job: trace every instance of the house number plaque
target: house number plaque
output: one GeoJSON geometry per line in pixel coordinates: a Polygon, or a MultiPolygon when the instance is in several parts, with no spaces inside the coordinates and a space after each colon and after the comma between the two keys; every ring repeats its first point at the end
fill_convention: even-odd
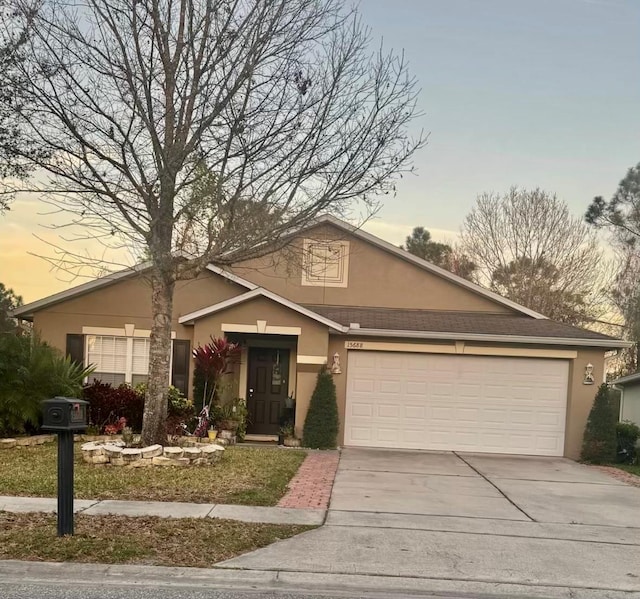
{"type": "Polygon", "coordinates": [[[356,341],[346,341],[345,344],[345,348],[348,349],[363,349],[364,347],[364,342],[356,341]]]}

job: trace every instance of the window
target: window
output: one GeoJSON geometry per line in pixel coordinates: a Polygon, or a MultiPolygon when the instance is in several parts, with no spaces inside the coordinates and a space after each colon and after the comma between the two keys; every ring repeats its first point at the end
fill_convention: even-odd
{"type": "Polygon", "coordinates": [[[149,339],[106,335],[87,335],[86,350],[87,364],[92,364],[96,366],[96,370],[91,377],[113,385],[118,385],[126,382],[135,385],[139,383],[146,382],[149,368],[149,339]]]}
{"type": "Polygon", "coordinates": [[[303,249],[302,285],[307,286],[347,287],[348,281],[349,247],[349,242],[305,239],[303,249]]]}

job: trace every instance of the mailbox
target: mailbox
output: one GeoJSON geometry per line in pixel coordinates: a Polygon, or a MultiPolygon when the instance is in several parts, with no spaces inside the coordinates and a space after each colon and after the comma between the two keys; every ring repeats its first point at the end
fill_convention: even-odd
{"type": "Polygon", "coordinates": [[[80,399],[60,397],[54,397],[54,398],[43,401],[43,422],[42,429],[50,431],[75,431],[80,432],[85,431],[88,425],[88,402],[80,399]]]}

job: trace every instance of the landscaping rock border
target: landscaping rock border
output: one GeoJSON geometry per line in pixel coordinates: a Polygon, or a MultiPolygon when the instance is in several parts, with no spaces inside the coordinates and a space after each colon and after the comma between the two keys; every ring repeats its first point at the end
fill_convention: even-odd
{"type": "Polygon", "coordinates": [[[214,443],[203,444],[199,447],[183,447],[155,445],[141,448],[126,448],[123,441],[111,439],[110,441],[91,441],[84,443],[81,447],[83,459],[86,463],[98,465],[125,466],[132,468],[155,466],[169,466],[178,467],[208,465],[218,462],[222,457],[225,450],[221,445],[214,443]]]}
{"type": "Polygon", "coordinates": [[[16,447],[25,447],[41,445],[47,442],[53,442],[57,437],[53,434],[45,434],[41,435],[37,435],[25,437],[5,438],[0,439],[0,449],[10,449],[16,447]]]}

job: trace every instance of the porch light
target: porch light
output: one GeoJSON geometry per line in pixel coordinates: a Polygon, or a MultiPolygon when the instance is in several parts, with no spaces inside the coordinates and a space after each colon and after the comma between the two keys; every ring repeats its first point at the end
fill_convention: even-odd
{"type": "Polygon", "coordinates": [[[333,360],[331,368],[331,373],[334,374],[342,374],[340,362],[340,357],[338,352],[336,352],[333,356],[333,360]]]}
{"type": "Polygon", "coordinates": [[[593,365],[590,363],[588,363],[585,368],[585,370],[583,382],[584,385],[590,385],[594,384],[595,381],[593,373],[593,365]]]}

